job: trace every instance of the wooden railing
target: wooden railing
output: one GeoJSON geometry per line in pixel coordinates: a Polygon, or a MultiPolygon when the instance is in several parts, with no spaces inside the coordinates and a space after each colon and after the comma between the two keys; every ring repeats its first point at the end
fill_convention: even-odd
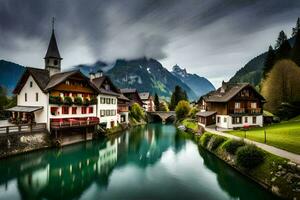
{"type": "Polygon", "coordinates": [[[4,126],[0,127],[0,135],[3,134],[23,133],[30,133],[42,131],[46,130],[46,123],[38,123],[34,124],[30,124],[14,125],[4,126]]]}
{"type": "Polygon", "coordinates": [[[68,128],[73,127],[81,127],[97,125],[99,124],[99,120],[77,120],[75,121],[71,121],[55,122],[51,122],[50,125],[51,128],[54,129],[68,128]]]}
{"type": "Polygon", "coordinates": [[[118,112],[128,112],[129,110],[127,105],[118,105],[118,112]]]}
{"type": "Polygon", "coordinates": [[[261,114],[262,109],[260,108],[240,108],[236,109],[232,109],[231,112],[231,113],[236,114],[261,114]]]}

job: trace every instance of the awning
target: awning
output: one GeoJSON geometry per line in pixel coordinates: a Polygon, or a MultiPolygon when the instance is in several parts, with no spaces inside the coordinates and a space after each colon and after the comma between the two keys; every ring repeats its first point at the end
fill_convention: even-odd
{"type": "Polygon", "coordinates": [[[216,111],[203,111],[205,112],[200,112],[196,113],[197,116],[204,117],[208,117],[212,115],[216,114],[216,111]]]}
{"type": "Polygon", "coordinates": [[[23,112],[30,113],[43,109],[43,107],[39,106],[16,106],[8,109],[6,109],[7,111],[16,112],[23,112]]]}

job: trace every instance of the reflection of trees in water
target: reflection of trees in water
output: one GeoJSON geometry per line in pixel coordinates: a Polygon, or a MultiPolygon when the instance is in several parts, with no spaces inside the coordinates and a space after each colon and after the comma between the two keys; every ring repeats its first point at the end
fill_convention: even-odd
{"type": "Polygon", "coordinates": [[[205,166],[216,174],[218,183],[220,187],[224,191],[229,194],[231,198],[248,199],[264,199],[268,198],[273,199],[278,199],[270,194],[266,198],[266,194],[263,188],[260,188],[260,186],[253,182],[249,182],[244,176],[233,170],[227,164],[222,161],[218,159],[211,153],[201,147],[198,147],[199,153],[203,159],[205,166]]]}
{"type": "Polygon", "coordinates": [[[43,151],[26,154],[9,159],[5,161],[5,165],[0,165],[0,170],[2,173],[0,177],[0,184],[5,184],[8,180],[17,179],[18,187],[20,194],[23,199],[70,199],[79,198],[84,191],[90,187],[93,183],[97,184],[99,190],[108,187],[110,174],[112,173],[115,167],[119,167],[125,165],[130,162],[140,167],[144,168],[150,164],[154,164],[159,161],[163,154],[168,148],[173,147],[178,152],[181,150],[185,143],[173,126],[163,126],[160,124],[153,124],[143,127],[135,127],[128,132],[113,138],[95,141],[68,146],[60,149],[51,149],[43,151]]]}

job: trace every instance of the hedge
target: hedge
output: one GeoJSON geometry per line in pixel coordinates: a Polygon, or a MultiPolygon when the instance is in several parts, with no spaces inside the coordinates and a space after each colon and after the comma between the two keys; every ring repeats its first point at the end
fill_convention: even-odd
{"type": "Polygon", "coordinates": [[[217,149],[225,140],[226,142],[226,138],[221,136],[215,135],[211,138],[209,145],[210,145],[210,149],[213,150],[217,149]]]}
{"type": "Polygon", "coordinates": [[[235,155],[236,152],[238,148],[244,146],[245,144],[246,143],[242,140],[229,139],[229,140],[224,143],[222,147],[227,151],[225,152],[231,153],[229,154],[235,155]]]}
{"type": "Polygon", "coordinates": [[[249,169],[253,169],[264,161],[264,152],[258,148],[254,145],[245,145],[245,146],[238,148],[237,152],[236,153],[237,156],[236,160],[238,165],[244,168],[249,169]]]}

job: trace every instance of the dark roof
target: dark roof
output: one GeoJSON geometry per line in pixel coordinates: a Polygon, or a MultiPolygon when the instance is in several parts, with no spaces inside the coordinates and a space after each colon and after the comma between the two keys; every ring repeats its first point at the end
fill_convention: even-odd
{"type": "Polygon", "coordinates": [[[128,101],[129,103],[130,99],[129,99],[122,94],[117,98],[121,100],[128,101]]]}
{"type": "Polygon", "coordinates": [[[124,94],[129,93],[136,93],[137,91],[137,89],[131,88],[123,88],[119,90],[121,91],[120,92],[124,94]]]}
{"type": "Polygon", "coordinates": [[[13,92],[14,94],[18,94],[23,87],[27,80],[30,75],[32,76],[35,81],[42,91],[45,91],[46,86],[50,79],[49,74],[49,73],[47,70],[35,68],[27,67],[26,66],[26,70],[23,74],[16,86],[13,92]]]}
{"type": "Polygon", "coordinates": [[[148,100],[150,97],[150,93],[148,92],[142,92],[144,93],[139,93],[140,98],[143,100],[148,100]]]}
{"type": "Polygon", "coordinates": [[[206,117],[210,116],[217,113],[216,111],[207,111],[201,112],[202,111],[196,113],[197,116],[206,117]]]}
{"type": "Polygon", "coordinates": [[[204,99],[207,102],[227,102],[240,92],[242,90],[247,87],[249,87],[253,89],[261,98],[261,99],[265,100],[256,90],[253,86],[248,83],[234,83],[236,84],[230,83],[224,83],[223,81],[222,87],[218,88],[216,91],[212,91],[205,95],[200,98],[200,99],[204,99]]]}
{"type": "Polygon", "coordinates": [[[48,47],[45,57],[46,58],[55,58],[62,59],[59,52],[57,44],[55,34],[53,29],[52,32],[52,33],[50,41],[48,47]]]}
{"type": "Polygon", "coordinates": [[[111,79],[107,76],[104,76],[103,74],[103,76],[92,79],[92,82],[95,86],[100,92],[100,93],[105,94],[117,96],[121,95],[120,94],[120,93],[117,87],[112,83],[111,79]],[[108,90],[104,88],[106,87],[103,87],[103,84],[106,80],[109,83],[110,87],[110,89],[108,90]]]}

